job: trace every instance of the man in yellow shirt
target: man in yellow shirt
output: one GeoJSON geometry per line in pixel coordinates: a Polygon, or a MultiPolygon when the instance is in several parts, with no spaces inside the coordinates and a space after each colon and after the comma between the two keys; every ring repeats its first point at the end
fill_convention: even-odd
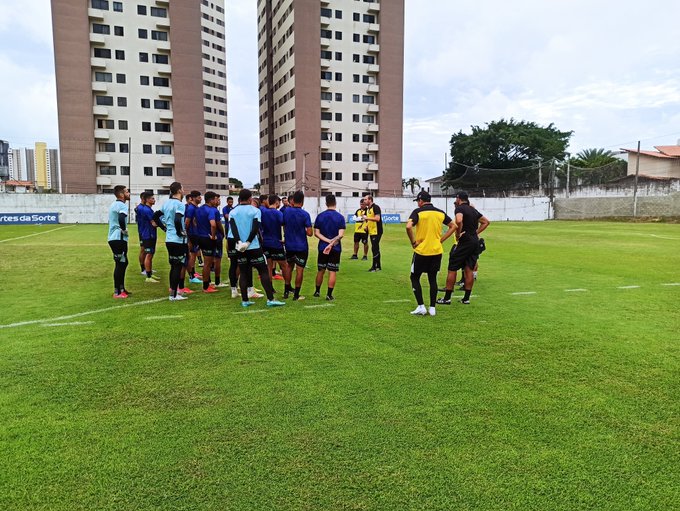
{"type": "Polygon", "coordinates": [[[410,314],[417,315],[436,315],[435,307],[438,289],[437,282],[437,274],[440,268],[443,251],[442,243],[452,235],[455,231],[456,224],[446,213],[434,207],[431,203],[431,197],[428,192],[420,191],[416,198],[418,206],[411,214],[407,223],[406,231],[414,251],[410,276],[413,290],[417,303],[417,308],[410,314]],[[425,308],[420,278],[423,273],[427,273],[430,289],[430,303],[429,310],[425,308]],[[442,225],[446,225],[449,229],[442,235],[442,225]]]}
{"type": "Polygon", "coordinates": [[[358,259],[359,242],[363,243],[363,250],[364,254],[362,260],[367,260],[368,246],[368,240],[367,223],[364,219],[367,212],[364,199],[360,199],[360,208],[356,210],[354,217],[355,221],[354,242],[354,252],[350,259],[358,259]]]}

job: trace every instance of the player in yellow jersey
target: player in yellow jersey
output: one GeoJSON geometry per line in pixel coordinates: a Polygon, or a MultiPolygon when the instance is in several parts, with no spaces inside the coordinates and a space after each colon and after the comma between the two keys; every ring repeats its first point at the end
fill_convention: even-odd
{"type": "Polygon", "coordinates": [[[354,252],[350,259],[358,259],[359,242],[363,243],[363,255],[362,260],[367,260],[368,246],[368,240],[367,223],[364,219],[367,211],[364,199],[360,199],[360,208],[356,210],[354,217],[355,222],[354,241],[354,252]]]}

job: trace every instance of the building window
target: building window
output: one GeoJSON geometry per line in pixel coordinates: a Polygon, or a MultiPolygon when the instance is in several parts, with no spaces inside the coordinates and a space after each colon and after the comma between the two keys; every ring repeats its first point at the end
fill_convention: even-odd
{"type": "Polygon", "coordinates": [[[151,131],[151,123],[149,122],[144,121],[143,123],[142,121],[142,131],[148,132],[151,131]]]}
{"type": "Polygon", "coordinates": [[[325,8],[321,8],[320,11],[321,18],[322,17],[332,18],[332,9],[325,8]]]}
{"type": "Polygon", "coordinates": [[[91,7],[95,9],[108,10],[109,10],[109,4],[108,0],[91,0],[91,7]]]}
{"type": "Polygon", "coordinates": [[[115,59],[118,60],[125,60],[125,51],[123,50],[115,50],[115,59]]]}
{"type": "Polygon", "coordinates": [[[150,99],[141,99],[141,107],[144,108],[150,108],[150,99]]]}
{"type": "Polygon", "coordinates": [[[336,31],[335,34],[335,39],[338,40],[342,40],[342,32],[340,31],[336,31]]]}
{"type": "Polygon", "coordinates": [[[114,1],[113,4],[113,11],[116,12],[123,12],[123,3],[121,2],[114,1]]]}
{"type": "Polygon", "coordinates": [[[144,52],[140,52],[139,55],[139,61],[142,62],[147,62],[149,61],[148,57],[148,53],[144,52]]]}
{"type": "Polygon", "coordinates": [[[360,101],[360,95],[358,94],[353,94],[352,99],[353,103],[359,103],[360,101]]]}
{"type": "Polygon", "coordinates": [[[114,26],[114,35],[117,36],[124,36],[124,28],[121,26],[114,26]]]}
{"type": "Polygon", "coordinates": [[[332,113],[330,112],[321,112],[321,120],[324,121],[331,121],[332,119],[332,113]]]}
{"type": "Polygon", "coordinates": [[[374,24],[375,22],[375,16],[373,15],[364,14],[362,18],[364,23],[374,24]]]}
{"type": "Polygon", "coordinates": [[[335,52],[335,60],[337,61],[341,61],[343,60],[342,56],[342,52],[335,52]]]}
{"type": "Polygon", "coordinates": [[[94,33],[108,35],[110,34],[110,27],[109,25],[101,24],[94,23],[92,27],[92,32],[94,33]]]}
{"type": "Polygon", "coordinates": [[[157,167],[156,170],[156,175],[159,176],[167,177],[172,176],[172,168],[166,167],[157,167]]]}
{"type": "Polygon", "coordinates": [[[321,153],[321,160],[324,161],[332,161],[332,153],[321,153]]]}
{"type": "Polygon", "coordinates": [[[144,167],[143,172],[144,176],[153,176],[153,168],[151,167],[144,167]]]}
{"type": "Polygon", "coordinates": [[[102,175],[115,175],[117,174],[116,170],[116,166],[100,166],[99,169],[99,174],[102,175]]]}
{"type": "Polygon", "coordinates": [[[118,128],[121,130],[128,130],[128,121],[126,120],[119,120],[118,123],[118,128]]]}
{"type": "Polygon", "coordinates": [[[332,73],[330,72],[325,71],[321,71],[321,79],[324,80],[332,80],[332,73]]]}
{"type": "Polygon", "coordinates": [[[342,161],[342,153],[335,153],[335,161],[342,161]]]}
{"type": "Polygon", "coordinates": [[[321,92],[321,98],[319,98],[323,101],[332,101],[333,97],[333,94],[329,92],[321,92]]]}
{"type": "Polygon", "coordinates": [[[95,72],[95,81],[98,82],[112,82],[112,75],[111,73],[99,72],[95,72]]]}
{"type": "Polygon", "coordinates": [[[336,172],[335,175],[335,180],[337,181],[341,181],[342,179],[342,173],[338,172],[336,172]]]}
{"type": "Polygon", "coordinates": [[[117,73],[116,76],[116,82],[120,84],[125,84],[126,82],[126,76],[125,74],[117,73]]]}
{"type": "Polygon", "coordinates": [[[335,75],[335,81],[342,81],[342,73],[340,72],[336,72],[335,75]]]}
{"type": "Polygon", "coordinates": [[[172,146],[162,145],[156,145],[155,148],[156,154],[169,155],[173,154],[172,153],[172,146]]]}
{"type": "Polygon", "coordinates": [[[335,18],[338,19],[342,19],[342,11],[340,10],[335,10],[335,18]]]}
{"type": "Polygon", "coordinates": [[[97,125],[98,129],[114,129],[114,122],[113,120],[105,119],[98,119],[97,121],[97,125]]]}
{"type": "Polygon", "coordinates": [[[320,33],[320,37],[322,38],[331,39],[332,37],[332,31],[330,30],[321,29],[320,33]]]}
{"type": "Polygon", "coordinates": [[[142,5],[138,5],[137,7],[137,11],[138,15],[145,15],[147,14],[147,10],[146,6],[142,5]]]}
{"type": "Polygon", "coordinates": [[[96,105],[103,106],[113,106],[113,97],[109,96],[96,96],[96,105]]]}
{"type": "Polygon", "coordinates": [[[138,37],[141,39],[147,39],[148,37],[148,33],[147,29],[140,29],[142,28],[138,29],[138,37]]]}
{"type": "Polygon", "coordinates": [[[373,174],[371,173],[362,173],[362,181],[373,181],[373,174]]]}
{"type": "Polygon", "coordinates": [[[99,152],[110,153],[115,152],[116,148],[115,143],[99,143],[98,146],[98,150],[99,152]]]}
{"type": "Polygon", "coordinates": [[[333,176],[332,172],[321,172],[321,179],[324,180],[332,180],[332,176],[333,176]]]}
{"type": "Polygon", "coordinates": [[[167,9],[163,8],[153,7],[151,7],[150,12],[151,16],[165,18],[167,18],[167,9]]]}
{"type": "Polygon", "coordinates": [[[353,82],[356,83],[360,83],[360,75],[356,74],[353,74],[353,82]]]}
{"type": "Polygon", "coordinates": [[[146,154],[152,154],[152,146],[149,144],[144,144],[143,147],[143,153],[146,154]]]}
{"type": "Polygon", "coordinates": [[[354,162],[358,162],[360,161],[360,157],[358,153],[353,153],[352,157],[352,161],[354,162]]]}
{"type": "MultiPolygon", "coordinates": [[[[359,142],[360,140],[359,134],[353,134],[352,139],[353,142],[359,142]]],[[[357,120],[356,122],[358,122],[357,120]]]]}
{"type": "Polygon", "coordinates": [[[159,64],[169,64],[169,59],[168,55],[153,54],[153,58],[152,59],[154,63],[159,64]]]}
{"type": "Polygon", "coordinates": [[[342,121],[342,113],[335,113],[335,121],[339,121],[338,122],[342,121]]]}
{"type": "Polygon", "coordinates": [[[363,95],[362,98],[362,103],[367,104],[375,104],[375,96],[367,95],[363,95]]]}
{"type": "Polygon", "coordinates": [[[340,142],[342,141],[342,133],[335,133],[335,141],[340,142]]]}
{"type": "Polygon", "coordinates": [[[320,55],[321,59],[326,59],[331,60],[332,58],[332,52],[330,51],[325,50],[321,50],[320,55]]]}
{"type": "Polygon", "coordinates": [[[153,84],[154,86],[163,87],[169,87],[169,78],[155,77],[153,79],[153,84]]]}
{"type": "Polygon", "coordinates": [[[119,152],[122,153],[129,153],[129,144],[127,143],[120,143],[119,146],[119,152]]]}
{"type": "Polygon", "coordinates": [[[342,93],[335,93],[335,101],[340,102],[342,101],[342,93]]]}
{"type": "Polygon", "coordinates": [[[171,132],[171,125],[166,123],[155,123],[155,131],[158,132],[164,132],[168,133],[171,132]]]}
{"type": "Polygon", "coordinates": [[[355,13],[357,12],[353,13],[353,21],[358,22],[362,19],[361,18],[360,13],[355,13]]]}
{"type": "Polygon", "coordinates": [[[158,31],[152,30],[151,35],[152,40],[165,41],[169,40],[168,39],[168,33],[164,31],[158,31]]]}
{"type": "Polygon", "coordinates": [[[359,197],[359,192],[352,192],[352,197],[359,197]]]}
{"type": "Polygon", "coordinates": [[[363,63],[368,64],[375,64],[375,56],[365,55],[363,57],[363,63]]]}
{"type": "Polygon", "coordinates": [[[353,54],[353,62],[355,63],[359,63],[360,61],[360,55],[358,54],[353,54]]]}
{"type": "Polygon", "coordinates": [[[121,166],[120,171],[121,171],[121,175],[128,176],[130,175],[130,170],[129,166],[121,166]]]}
{"type": "Polygon", "coordinates": [[[361,38],[360,34],[354,33],[353,36],[353,42],[361,42],[361,38]]]}
{"type": "Polygon", "coordinates": [[[371,35],[364,35],[363,38],[363,42],[369,44],[375,44],[376,40],[375,41],[375,36],[371,35]]]}
{"type": "Polygon", "coordinates": [[[361,157],[362,162],[366,163],[370,163],[374,162],[374,156],[371,154],[362,154],[362,159],[361,157]]]}
{"type": "Polygon", "coordinates": [[[364,134],[366,135],[362,135],[362,142],[369,143],[373,143],[375,139],[374,135],[368,135],[364,134]]]}
{"type": "Polygon", "coordinates": [[[355,181],[359,181],[360,178],[359,173],[353,173],[352,176],[352,180],[355,181]]]}
{"type": "Polygon", "coordinates": [[[94,57],[98,58],[109,59],[111,58],[111,51],[110,49],[98,48],[94,48],[94,57]]]}
{"type": "Polygon", "coordinates": [[[353,114],[352,119],[353,122],[360,122],[360,115],[358,114],[353,114]]]}
{"type": "Polygon", "coordinates": [[[155,109],[168,110],[170,109],[170,102],[167,100],[154,100],[154,107],[155,109]]]}
{"type": "Polygon", "coordinates": [[[118,97],[117,100],[117,106],[120,107],[127,107],[127,98],[125,97],[118,97]]]}
{"type": "Polygon", "coordinates": [[[362,115],[362,123],[364,123],[373,124],[375,121],[375,116],[373,115],[362,115]]]}
{"type": "Polygon", "coordinates": [[[150,80],[149,76],[141,75],[140,78],[140,85],[144,86],[148,86],[150,84],[150,80]]]}

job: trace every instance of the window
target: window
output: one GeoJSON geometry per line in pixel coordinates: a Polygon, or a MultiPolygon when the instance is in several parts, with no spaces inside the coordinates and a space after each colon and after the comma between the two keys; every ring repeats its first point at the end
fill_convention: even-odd
{"type": "Polygon", "coordinates": [[[321,72],[321,79],[324,80],[332,80],[332,72],[322,71],[321,72]]]}
{"type": "Polygon", "coordinates": [[[373,181],[373,174],[371,173],[362,173],[362,181],[373,181]]]}
{"type": "Polygon", "coordinates": [[[328,141],[332,140],[332,134],[327,132],[321,132],[321,140],[324,141],[328,141]]]}
{"type": "Polygon", "coordinates": [[[126,76],[125,74],[117,73],[116,76],[116,82],[120,84],[125,84],[126,82],[126,76]]]}
{"type": "Polygon", "coordinates": [[[338,61],[342,61],[342,52],[335,52],[335,60],[338,61]]]}
{"type": "Polygon", "coordinates": [[[151,131],[151,124],[152,123],[144,121],[146,122],[142,122],[142,131],[149,132],[151,131]]]}
{"type": "Polygon", "coordinates": [[[353,114],[352,119],[353,122],[360,122],[360,115],[358,114],[353,114]]]}
{"type": "Polygon", "coordinates": [[[140,29],[142,28],[138,29],[138,37],[141,39],[147,39],[148,37],[148,33],[147,29],[140,29]]]}
{"type": "Polygon", "coordinates": [[[117,100],[117,106],[120,107],[127,107],[127,98],[125,97],[118,97],[117,100]]]}
{"type": "Polygon", "coordinates": [[[325,50],[321,50],[320,55],[321,59],[328,59],[328,60],[332,59],[332,52],[330,51],[325,50]]]}
{"type": "Polygon", "coordinates": [[[152,40],[165,41],[169,40],[168,39],[168,33],[164,31],[160,31],[152,30],[151,35],[152,40]]]}
{"type": "Polygon", "coordinates": [[[147,10],[146,6],[142,5],[138,5],[137,7],[137,11],[138,15],[145,15],[147,14],[147,10]]]}
{"type": "Polygon", "coordinates": [[[324,180],[332,180],[332,176],[333,176],[332,172],[321,172],[321,179],[324,180]]]}
{"type": "Polygon", "coordinates": [[[141,107],[144,108],[150,108],[150,100],[148,99],[141,99],[141,107]]]}
{"type": "Polygon", "coordinates": [[[363,20],[363,22],[373,24],[375,23],[375,16],[373,15],[364,14],[362,18],[363,20]]]}
{"type": "Polygon", "coordinates": [[[129,166],[121,166],[120,171],[121,169],[121,175],[130,175],[130,170],[129,166]]]}
{"type": "Polygon", "coordinates": [[[92,27],[92,31],[93,33],[109,35],[110,33],[110,26],[108,25],[94,23],[92,27]]]}
{"type": "Polygon", "coordinates": [[[140,52],[139,55],[139,61],[142,62],[147,62],[149,61],[148,57],[148,53],[144,52],[140,52]]]}
{"type": "Polygon", "coordinates": [[[115,50],[115,59],[118,60],[125,60],[125,51],[123,50],[115,50]]]}
{"type": "Polygon", "coordinates": [[[353,13],[353,21],[357,22],[361,20],[360,13],[355,13],[357,12],[353,13]]]}
{"type": "Polygon", "coordinates": [[[352,180],[355,181],[359,181],[360,175],[359,177],[359,173],[353,173],[352,176],[352,180]]]}
{"type": "Polygon", "coordinates": [[[172,168],[164,167],[157,167],[156,170],[156,175],[159,176],[166,176],[164,177],[172,176],[172,168]]]}
{"type": "Polygon", "coordinates": [[[335,10],[335,18],[338,19],[342,19],[342,11],[340,10],[335,10]]]}
{"type": "Polygon", "coordinates": [[[335,113],[335,120],[339,122],[342,121],[342,113],[335,113]]]}
{"type": "Polygon", "coordinates": [[[169,110],[170,108],[170,102],[167,100],[154,100],[154,108],[156,109],[169,110]]]}
{"type": "Polygon", "coordinates": [[[358,162],[360,161],[360,157],[358,153],[353,153],[352,157],[352,161],[354,162],[358,162]]]}
{"type": "Polygon", "coordinates": [[[362,115],[362,123],[364,123],[373,124],[375,121],[375,116],[373,115],[362,115]]]}
{"type": "Polygon", "coordinates": [[[374,162],[374,155],[370,154],[362,154],[361,162],[368,163],[374,162]]]}
{"type": "Polygon", "coordinates": [[[154,86],[163,87],[169,87],[169,78],[155,77],[153,79],[153,84],[154,86]]]}
{"type": "Polygon", "coordinates": [[[368,55],[364,55],[363,58],[363,63],[368,64],[375,64],[375,56],[368,55]]]}
{"type": "Polygon", "coordinates": [[[361,38],[360,34],[354,33],[353,36],[353,42],[361,42],[361,38]]]}
{"type": "Polygon", "coordinates": [[[321,112],[321,120],[330,121],[332,120],[332,113],[330,112],[321,112]]]}
{"type": "Polygon", "coordinates": [[[375,104],[375,97],[370,95],[363,95],[362,98],[362,103],[367,104],[375,104]]]}
{"type": "Polygon", "coordinates": [[[352,99],[353,103],[359,103],[360,101],[360,95],[358,94],[353,94],[352,99]]]}
{"type": "Polygon", "coordinates": [[[360,83],[360,76],[361,75],[355,74],[353,76],[353,82],[356,83],[360,83]]]}
{"type": "Polygon", "coordinates": [[[129,153],[129,144],[127,143],[120,143],[119,146],[119,152],[122,153],[129,153]]]}
{"type": "Polygon", "coordinates": [[[112,75],[111,73],[99,72],[95,72],[95,81],[98,82],[112,82],[112,75]]]}
{"type": "Polygon", "coordinates": [[[321,156],[321,160],[324,161],[332,161],[332,154],[330,153],[322,153],[321,156]]]}
{"type": "Polygon", "coordinates": [[[150,80],[149,76],[141,75],[140,78],[140,85],[147,86],[150,84],[150,80]]]}
{"type": "Polygon", "coordinates": [[[172,146],[160,145],[156,145],[155,148],[156,154],[168,155],[172,154],[172,146]]]}
{"type": "Polygon", "coordinates": [[[366,84],[374,84],[375,82],[375,77],[373,76],[368,75],[364,75],[362,79],[363,83],[366,84]]]}
{"type": "Polygon", "coordinates": [[[151,167],[144,167],[143,172],[144,176],[153,176],[153,168],[151,167]]]}
{"type": "Polygon", "coordinates": [[[115,143],[99,143],[98,146],[98,151],[101,152],[109,153],[111,152],[115,152],[116,148],[115,143]]]}
{"type": "Polygon", "coordinates": [[[324,101],[332,101],[333,97],[333,94],[329,92],[321,92],[321,97],[320,99],[324,101]]]}
{"type": "Polygon", "coordinates": [[[143,153],[146,154],[151,154],[152,152],[152,146],[149,144],[145,144],[141,147],[143,148],[143,153]]]}
{"type": "Polygon", "coordinates": [[[111,57],[111,51],[110,49],[98,48],[94,48],[94,57],[99,58],[110,59],[111,57]]]}
{"type": "Polygon", "coordinates": [[[158,132],[164,132],[168,133],[171,132],[171,125],[166,123],[155,123],[155,131],[158,132]]]}
{"type": "Polygon", "coordinates": [[[92,8],[97,9],[105,10],[109,10],[109,4],[108,0],[91,0],[91,4],[92,8]]]}
{"type": "Polygon", "coordinates": [[[335,133],[335,141],[340,142],[342,141],[342,133],[335,133]]]}
{"type": "Polygon", "coordinates": [[[335,93],[335,101],[340,102],[342,101],[342,93],[335,93]]]}
{"type": "Polygon", "coordinates": [[[335,34],[335,39],[338,40],[342,40],[342,32],[340,31],[336,31],[335,34]]]}
{"type": "Polygon", "coordinates": [[[363,38],[363,42],[369,44],[375,44],[375,36],[371,35],[364,35],[363,38]]]}
{"type": "Polygon", "coordinates": [[[114,35],[117,36],[124,36],[124,28],[121,26],[114,26],[114,35]]]}
{"type": "Polygon", "coordinates": [[[360,137],[359,134],[353,134],[352,139],[353,142],[358,142],[360,141],[360,137]]]}
{"type": "Polygon", "coordinates": [[[340,72],[336,72],[335,75],[335,81],[342,81],[342,73],[340,72]]]}
{"type": "Polygon", "coordinates": [[[128,121],[126,120],[119,120],[118,123],[118,128],[121,130],[128,130],[128,121]]]}
{"type": "Polygon", "coordinates": [[[321,38],[326,38],[328,39],[332,38],[332,31],[330,30],[321,29],[320,34],[321,38]]]}
{"type": "Polygon", "coordinates": [[[100,166],[99,171],[100,175],[115,175],[117,174],[116,170],[116,166],[110,166],[106,165],[108,166],[100,166]]]}
{"type": "Polygon", "coordinates": [[[113,106],[113,97],[109,96],[96,96],[96,105],[105,106],[113,106]]]}
{"type": "Polygon", "coordinates": [[[332,18],[332,9],[325,8],[321,8],[320,11],[321,18],[322,17],[332,18]]]}
{"type": "Polygon", "coordinates": [[[340,181],[342,180],[342,173],[338,172],[336,172],[334,178],[335,176],[335,180],[340,181]]]}
{"type": "Polygon", "coordinates": [[[151,7],[150,12],[151,16],[165,18],[167,18],[167,9],[163,8],[153,7],[151,7]]]}
{"type": "Polygon", "coordinates": [[[114,129],[114,122],[113,120],[105,119],[98,119],[97,122],[97,127],[100,129],[114,129]]]}
{"type": "Polygon", "coordinates": [[[154,63],[159,64],[169,64],[169,59],[168,55],[153,54],[152,59],[154,63]]]}
{"type": "Polygon", "coordinates": [[[335,153],[335,161],[342,161],[342,153],[335,153]]]}
{"type": "Polygon", "coordinates": [[[114,1],[113,4],[113,11],[116,12],[123,12],[123,3],[121,2],[114,1]]]}
{"type": "Polygon", "coordinates": [[[367,143],[373,143],[375,140],[375,136],[373,135],[368,135],[364,134],[366,135],[362,135],[362,142],[367,143]]]}

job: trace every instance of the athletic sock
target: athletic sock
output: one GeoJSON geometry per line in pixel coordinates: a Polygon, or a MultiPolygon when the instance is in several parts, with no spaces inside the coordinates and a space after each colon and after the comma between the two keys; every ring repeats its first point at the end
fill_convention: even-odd
{"type": "Polygon", "coordinates": [[[327,295],[328,297],[332,297],[334,288],[330,287],[327,290],[327,295]]]}
{"type": "Polygon", "coordinates": [[[147,278],[151,278],[152,277],[152,273],[154,272],[150,271],[146,271],[146,274],[147,278]]]}
{"type": "Polygon", "coordinates": [[[141,271],[144,272],[145,270],[145,268],[143,264],[140,264],[141,271]]]}
{"type": "Polygon", "coordinates": [[[471,293],[471,290],[466,289],[465,291],[464,289],[464,295],[463,300],[465,301],[469,301],[471,293]]]}
{"type": "Polygon", "coordinates": [[[320,292],[321,286],[316,286],[315,293],[318,295],[320,292]]]}
{"type": "Polygon", "coordinates": [[[221,280],[220,276],[215,276],[215,283],[216,287],[217,285],[218,287],[221,282],[221,280]]]}
{"type": "Polygon", "coordinates": [[[447,289],[445,292],[444,300],[450,300],[453,293],[453,291],[447,289]]]}
{"type": "Polygon", "coordinates": [[[185,287],[185,279],[180,279],[179,284],[179,289],[184,289],[185,287]]]}
{"type": "Polygon", "coordinates": [[[203,284],[203,290],[207,290],[209,287],[210,282],[208,281],[204,281],[203,284]]]}
{"type": "Polygon", "coordinates": [[[294,290],[294,298],[296,299],[300,296],[300,292],[301,288],[299,287],[295,287],[294,290]]]}

